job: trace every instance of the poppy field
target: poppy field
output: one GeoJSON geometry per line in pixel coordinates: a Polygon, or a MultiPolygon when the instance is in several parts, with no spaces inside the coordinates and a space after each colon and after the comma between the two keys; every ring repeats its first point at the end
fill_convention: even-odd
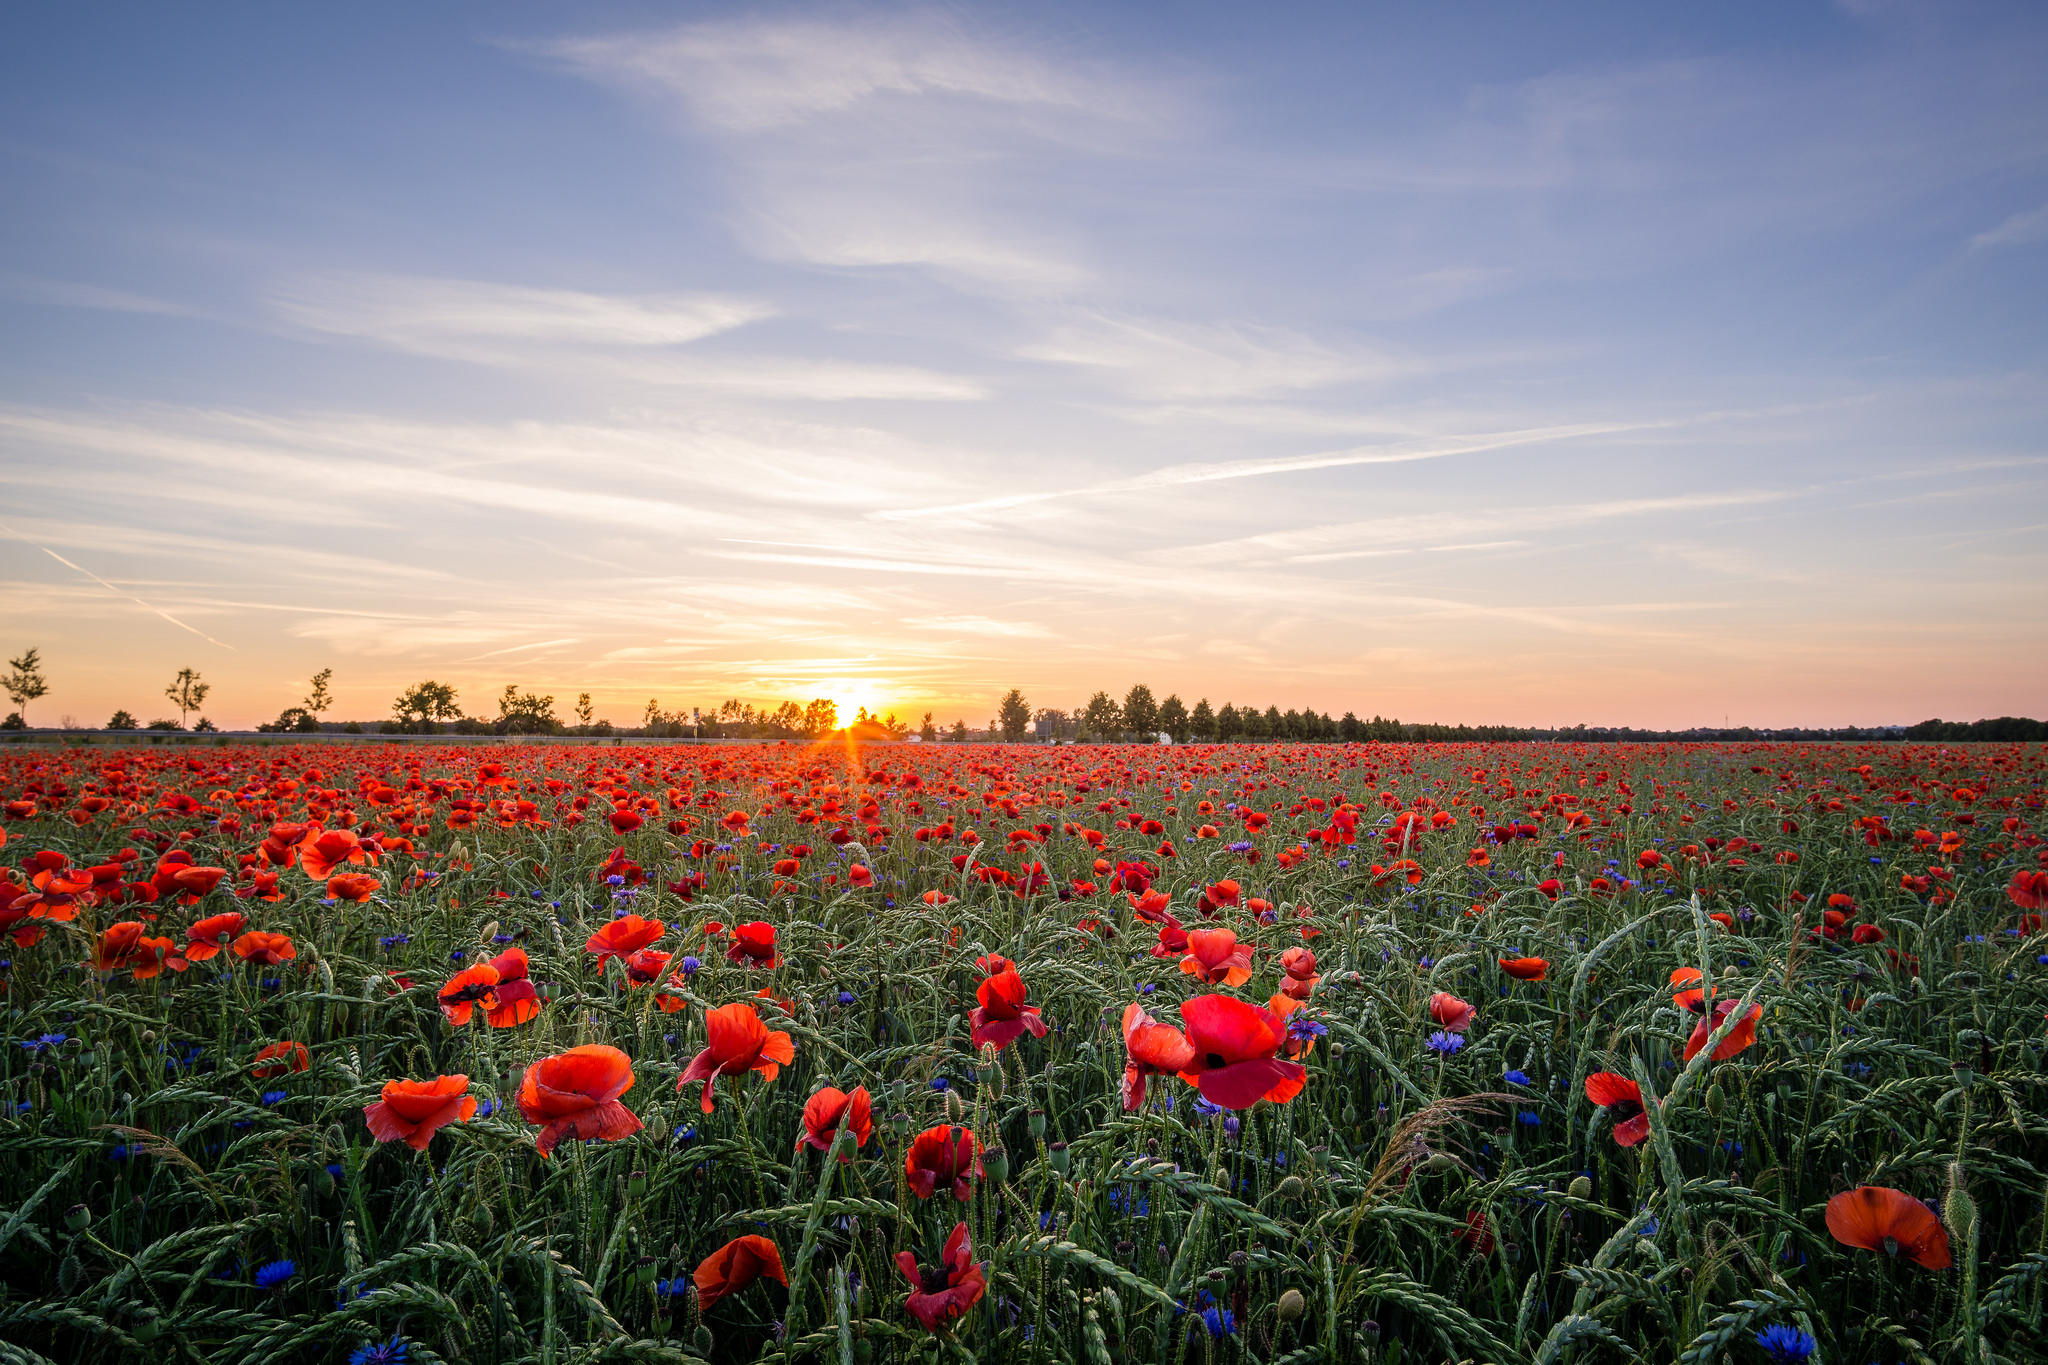
{"type": "Polygon", "coordinates": [[[1248,1362],[1978,1362],[2048,1360],[2047,758],[2039,745],[1394,744],[1230,746],[228,744],[1,749],[0,1361],[375,1362],[785,1361],[1248,1362]]]}

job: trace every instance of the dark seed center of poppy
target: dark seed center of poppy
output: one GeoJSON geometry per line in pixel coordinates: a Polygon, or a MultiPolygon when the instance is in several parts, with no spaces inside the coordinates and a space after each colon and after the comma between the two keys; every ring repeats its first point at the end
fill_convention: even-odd
{"type": "Polygon", "coordinates": [[[1887,1235],[1883,1240],[1883,1248],[1888,1256],[1896,1257],[1901,1249],[1899,1242],[1894,1237],[1887,1235]]]}
{"type": "Polygon", "coordinates": [[[1624,1123],[1644,1113],[1644,1108],[1638,1101],[1624,1099],[1609,1106],[1610,1116],[1618,1123],[1624,1123]]]}
{"type": "Polygon", "coordinates": [[[921,1271],[921,1287],[925,1293],[935,1293],[948,1288],[948,1275],[944,1266],[925,1268],[921,1271]]]}
{"type": "Polygon", "coordinates": [[[1205,1055],[1204,1060],[1205,1067],[1209,1069],[1219,1069],[1227,1065],[1226,1059],[1219,1054],[1212,1052],[1205,1055]]]}

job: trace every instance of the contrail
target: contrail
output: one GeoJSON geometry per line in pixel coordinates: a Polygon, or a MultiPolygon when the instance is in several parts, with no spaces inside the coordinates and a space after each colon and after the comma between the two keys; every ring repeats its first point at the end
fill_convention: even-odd
{"type": "Polygon", "coordinates": [[[120,588],[56,552],[20,533],[4,523],[0,523],[0,529],[41,551],[55,560],[113,593],[130,601],[162,619],[219,647],[233,652],[235,648],[178,619],[169,613],[120,588]]]}

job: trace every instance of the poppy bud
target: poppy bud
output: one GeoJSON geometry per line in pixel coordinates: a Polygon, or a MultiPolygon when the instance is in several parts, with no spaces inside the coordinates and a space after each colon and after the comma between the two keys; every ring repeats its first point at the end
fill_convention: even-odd
{"type": "Polygon", "coordinates": [[[90,1226],[92,1215],[90,1208],[82,1203],[72,1205],[67,1211],[65,1217],[66,1226],[73,1233],[83,1232],[90,1226]]]}
{"type": "Polygon", "coordinates": [[[1567,1191],[1569,1197],[1581,1201],[1588,1201],[1592,1198],[1593,1188],[1592,1181],[1588,1177],[1581,1175],[1571,1181],[1567,1191]]]}
{"type": "Polygon", "coordinates": [[[67,1296],[75,1292],[82,1273],[81,1265],[74,1254],[67,1253],[60,1262],[58,1277],[59,1288],[67,1296]]]}
{"type": "Polygon", "coordinates": [[[982,1155],[982,1159],[987,1178],[992,1182],[999,1183],[1006,1181],[1009,1173],[1009,1160],[1006,1148],[996,1144],[985,1149],[982,1155]]]}
{"type": "Polygon", "coordinates": [[[1304,1295],[1297,1289],[1290,1288],[1281,1295],[1277,1305],[1278,1315],[1281,1321],[1288,1322],[1297,1321],[1305,1315],[1307,1306],[1304,1295]]]}
{"type": "Polygon", "coordinates": [[[965,1115],[965,1104],[958,1091],[949,1090],[945,1094],[945,1108],[949,1119],[956,1122],[960,1121],[965,1115]]]}
{"type": "Polygon", "coordinates": [[[666,1118],[660,1111],[656,1111],[650,1114],[645,1123],[645,1128],[650,1138],[658,1144],[666,1140],[668,1129],[666,1118]]]}
{"type": "Polygon", "coordinates": [[[1431,1172],[1443,1172],[1456,1169],[1458,1164],[1455,1158],[1448,1154],[1439,1152],[1431,1155],[1424,1164],[1424,1168],[1431,1172]]]}
{"type": "Polygon", "coordinates": [[[1046,1118],[1044,1110],[1040,1108],[1033,1108],[1028,1111],[1027,1122],[1028,1129],[1032,1138],[1037,1139],[1043,1138],[1046,1128],[1046,1118]]]}
{"type": "Polygon", "coordinates": [[[1316,1166],[1320,1169],[1328,1170],[1331,1155],[1329,1147],[1325,1145],[1320,1145],[1311,1149],[1311,1157],[1316,1166]]]}
{"type": "Polygon", "coordinates": [[[693,1343],[698,1354],[703,1357],[709,1358],[715,1345],[715,1340],[708,1326],[700,1324],[694,1334],[693,1343]]]}
{"type": "Polygon", "coordinates": [[[493,1229],[494,1221],[488,1205],[479,1203],[474,1209],[469,1218],[479,1237],[487,1237],[493,1229]]]}
{"type": "Polygon", "coordinates": [[[499,929],[499,920],[493,919],[485,924],[479,932],[480,941],[487,944],[492,942],[499,929]]]}
{"type": "Polygon", "coordinates": [[[1346,1049],[1344,1043],[1332,1041],[1329,1046],[1329,1051],[1332,1058],[1342,1058],[1345,1054],[1346,1049]]]}
{"type": "Polygon", "coordinates": [[[323,1198],[332,1194],[335,1188],[335,1180],[324,1164],[316,1166],[311,1175],[311,1187],[315,1194],[323,1198]]]}
{"type": "Polygon", "coordinates": [[[1297,1176],[1289,1175],[1279,1183],[1275,1193],[1282,1199],[1294,1200],[1301,1198],[1305,1192],[1304,1182],[1297,1176]]]}
{"type": "Polygon", "coordinates": [[[136,1322],[131,1330],[131,1334],[139,1341],[146,1343],[156,1340],[162,1333],[162,1325],[151,1310],[144,1310],[145,1315],[136,1322]]]}
{"type": "Polygon", "coordinates": [[[1725,1107],[1725,1095],[1720,1085],[1717,1083],[1710,1086],[1706,1092],[1705,1101],[1706,1107],[1710,1115],[1717,1117],[1721,1115],[1725,1107]]]}
{"type": "Polygon", "coordinates": [[[1358,1113],[1354,1105],[1347,1099],[1342,1114],[1342,1120],[1348,1125],[1355,1125],[1358,1121],[1358,1113]]]}
{"type": "Polygon", "coordinates": [[[1068,1146],[1065,1142],[1054,1142],[1047,1149],[1047,1159],[1052,1169],[1061,1174],[1065,1174],[1070,1168],[1071,1161],[1068,1146]]]}
{"type": "Polygon", "coordinates": [[[1973,1239],[1978,1216],[1977,1207],[1962,1184],[1962,1170],[1959,1162],[1950,1166],[1950,1184],[1943,1206],[1943,1219],[1957,1239],[1967,1246],[1973,1239]]]}

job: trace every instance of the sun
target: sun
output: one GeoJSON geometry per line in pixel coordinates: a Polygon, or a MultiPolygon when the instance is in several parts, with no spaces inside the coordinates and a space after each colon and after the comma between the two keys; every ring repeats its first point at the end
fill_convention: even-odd
{"type": "Polygon", "coordinates": [[[882,695],[877,685],[870,680],[840,678],[825,681],[820,690],[836,705],[838,723],[842,726],[852,723],[864,707],[870,716],[877,715],[882,707],[882,695]]]}

